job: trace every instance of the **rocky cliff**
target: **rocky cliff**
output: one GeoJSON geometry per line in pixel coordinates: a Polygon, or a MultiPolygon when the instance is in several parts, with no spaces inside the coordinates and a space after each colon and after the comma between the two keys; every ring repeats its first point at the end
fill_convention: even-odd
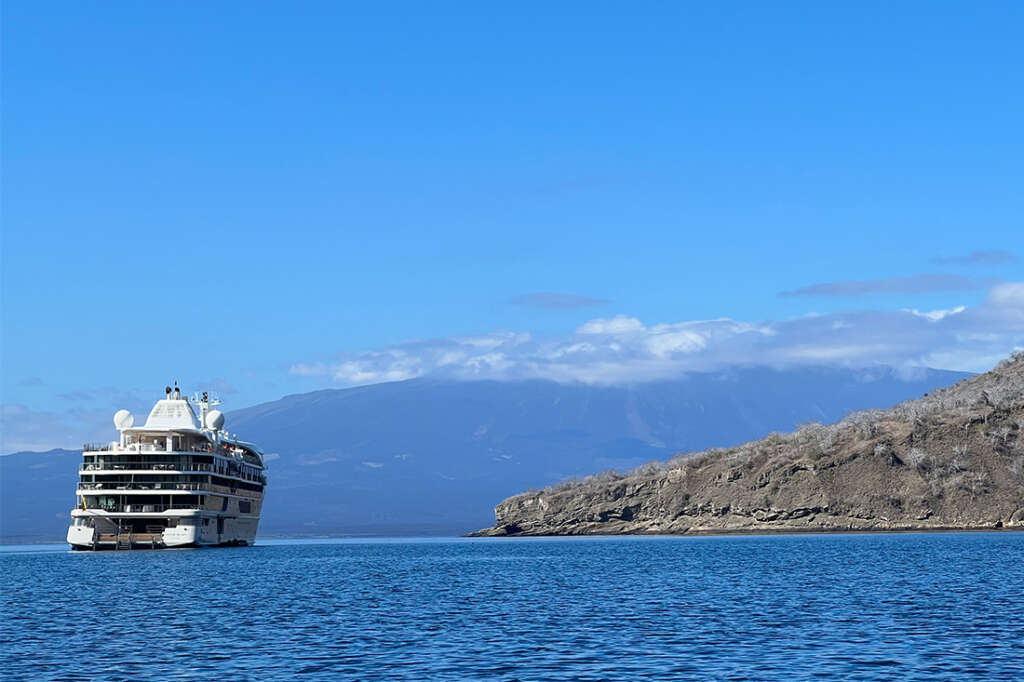
{"type": "Polygon", "coordinates": [[[995,369],[887,410],[857,412],[832,425],[808,424],[789,434],[775,434],[735,447],[679,455],[666,462],[653,462],[627,474],[608,472],[511,497],[495,507],[496,524],[478,535],[684,534],[695,533],[1024,528],[1024,354],[1018,353],[995,369]]]}

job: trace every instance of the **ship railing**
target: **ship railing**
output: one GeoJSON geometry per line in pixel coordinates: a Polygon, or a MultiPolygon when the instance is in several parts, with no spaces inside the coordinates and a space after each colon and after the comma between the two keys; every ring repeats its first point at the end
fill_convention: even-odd
{"type": "Polygon", "coordinates": [[[191,504],[136,504],[112,505],[93,507],[89,508],[113,513],[158,513],[173,510],[184,510],[201,511],[201,507],[196,503],[191,504]]]}
{"type": "Polygon", "coordinates": [[[208,443],[199,443],[175,442],[174,450],[168,451],[166,440],[135,442],[130,440],[123,445],[116,441],[105,443],[85,443],[82,447],[83,452],[100,452],[119,451],[127,453],[154,453],[173,452],[207,454],[215,454],[239,460],[255,463],[251,456],[247,457],[245,452],[221,444],[216,446],[208,443]]]}
{"type": "MultiPolygon", "coordinates": [[[[165,441],[156,443],[148,442],[139,443],[137,442],[130,442],[119,449],[125,452],[168,452],[165,441]]],[[[178,445],[170,452],[184,452],[191,453],[210,454],[214,452],[212,447],[200,445],[186,445],[178,445]]],[[[112,447],[117,448],[117,444],[115,442],[112,447]]],[[[109,450],[111,447],[105,447],[104,450],[109,450]]]]}
{"type": "Polygon", "coordinates": [[[125,445],[124,450],[130,452],[166,452],[167,448],[165,443],[131,443],[125,445]]]}
{"type": "Polygon", "coordinates": [[[103,459],[97,462],[85,462],[80,464],[79,472],[124,471],[132,470],[145,471],[188,472],[208,472],[256,483],[266,484],[266,476],[260,473],[252,474],[243,472],[227,467],[203,463],[179,462],[175,463],[163,462],[147,462],[135,460],[103,459]]]}
{"type": "Polygon", "coordinates": [[[170,492],[179,491],[202,491],[212,493],[232,494],[237,493],[239,489],[215,484],[199,483],[182,483],[166,482],[144,483],[136,482],[132,483],[118,482],[82,482],[77,485],[79,490],[99,491],[110,492],[143,490],[150,491],[170,492]]]}
{"type": "Polygon", "coordinates": [[[211,464],[180,462],[181,463],[151,462],[124,460],[111,461],[108,460],[94,463],[90,462],[80,464],[79,471],[136,470],[175,471],[196,471],[209,472],[214,469],[211,464]]]}
{"type": "Polygon", "coordinates": [[[130,490],[157,490],[164,491],[187,490],[205,490],[215,487],[208,484],[194,483],[156,482],[149,483],[137,482],[128,483],[127,482],[82,482],[78,484],[79,489],[86,490],[102,490],[107,491],[130,490]]]}
{"type": "Polygon", "coordinates": [[[125,453],[181,453],[214,454],[251,463],[256,463],[256,461],[223,445],[217,446],[199,443],[193,444],[176,444],[173,450],[167,450],[165,440],[156,442],[128,442],[122,446],[119,442],[104,443],[88,443],[83,446],[83,452],[96,452],[119,451],[125,453]]]}
{"type": "Polygon", "coordinates": [[[134,471],[186,472],[208,472],[219,475],[237,478],[246,481],[266,485],[266,477],[261,474],[247,474],[224,467],[201,463],[159,463],[125,460],[106,460],[98,462],[88,462],[80,464],[79,472],[134,471]]]}
{"type": "Polygon", "coordinates": [[[131,491],[141,491],[161,493],[196,492],[212,495],[236,495],[240,493],[251,493],[251,491],[240,491],[240,488],[212,483],[122,483],[114,482],[96,483],[87,482],[77,484],[80,492],[86,491],[107,494],[116,494],[131,491]]]}

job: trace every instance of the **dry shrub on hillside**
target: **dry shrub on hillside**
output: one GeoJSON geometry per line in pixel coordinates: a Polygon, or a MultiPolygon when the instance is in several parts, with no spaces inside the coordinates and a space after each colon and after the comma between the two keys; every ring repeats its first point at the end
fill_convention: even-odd
{"type": "MultiPolygon", "coordinates": [[[[1024,351],[1017,351],[988,373],[967,379],[947,388],[938,389],[918,399],[907,401],[888,409],[871,409],[851,413],[838,422],[826,425],[816,422],[802,423],[791,435],[774,432],[761,439],[729,448],[714,448],[703,451],[676,454],[666,462],[655,461],[644,464],[627,473],[608,471],[581,479],[572,479],[547,489],[561,491],[584,485],[596,485],[631,478],[648,478],[657,476],[668,470],[697,470],[713,462],[744,466],[749,470],[758,469],[781,451],[790,450],[795,458],[805,456],[813,462],[834,453],[841,443],[852,440],[870,441],[885,434],[887,421],[913,424],[916,428],[927,428],[938,414],[960,409],[987,407],[1002,409],[1024,406],[1024,351]]],[[[918,470],[922,477],[933,481],[942,476],[963,474],[969,469],[970,458],[965,445],[956,445],[950,461],[939,467],[935,457],[917,448],[911,448],[905,463],[918,470]]],[[[987,434],[992,441],[1020,447],[1016,434],[1024,432],[1024,419],[1018,419],[1014,428],[1004,426],[987,434]]],[[[1024,458],[1018,458],[1012,463],[1014,475],[1024,476],[1024,458]]],[[[893,455],[891,447],[882,444],[873,449],[877,456],[893,455]]],[[[972,485],[975,489],[981,484],[975,480],[972,485]]]]}

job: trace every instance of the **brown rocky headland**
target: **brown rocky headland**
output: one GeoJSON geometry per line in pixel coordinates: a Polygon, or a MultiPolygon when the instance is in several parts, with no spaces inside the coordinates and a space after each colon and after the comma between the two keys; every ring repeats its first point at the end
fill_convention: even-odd
{"type": "Polygon", "coordinates": [[[889,409],[857,412],[832,425],[808,424],[789,434],[775,434],[739,446],[678,455],[666,462],[652,462],[629,473],[607,472],[507,498],[495,508],[496,524],[473,535],[503,536],[627,534],[683,534],[859,531],[1024,529],[1024,354],[1018,353],[991,371],[889,409]]]}

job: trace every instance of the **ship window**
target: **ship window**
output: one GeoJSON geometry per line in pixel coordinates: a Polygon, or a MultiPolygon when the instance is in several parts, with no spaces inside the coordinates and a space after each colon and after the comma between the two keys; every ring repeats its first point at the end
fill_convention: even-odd
{"type": "Polygon", "coordinates": [[[238,504],[240,513],[251,513],[251,504],[249,500],[240,500],[238,504]]]}

